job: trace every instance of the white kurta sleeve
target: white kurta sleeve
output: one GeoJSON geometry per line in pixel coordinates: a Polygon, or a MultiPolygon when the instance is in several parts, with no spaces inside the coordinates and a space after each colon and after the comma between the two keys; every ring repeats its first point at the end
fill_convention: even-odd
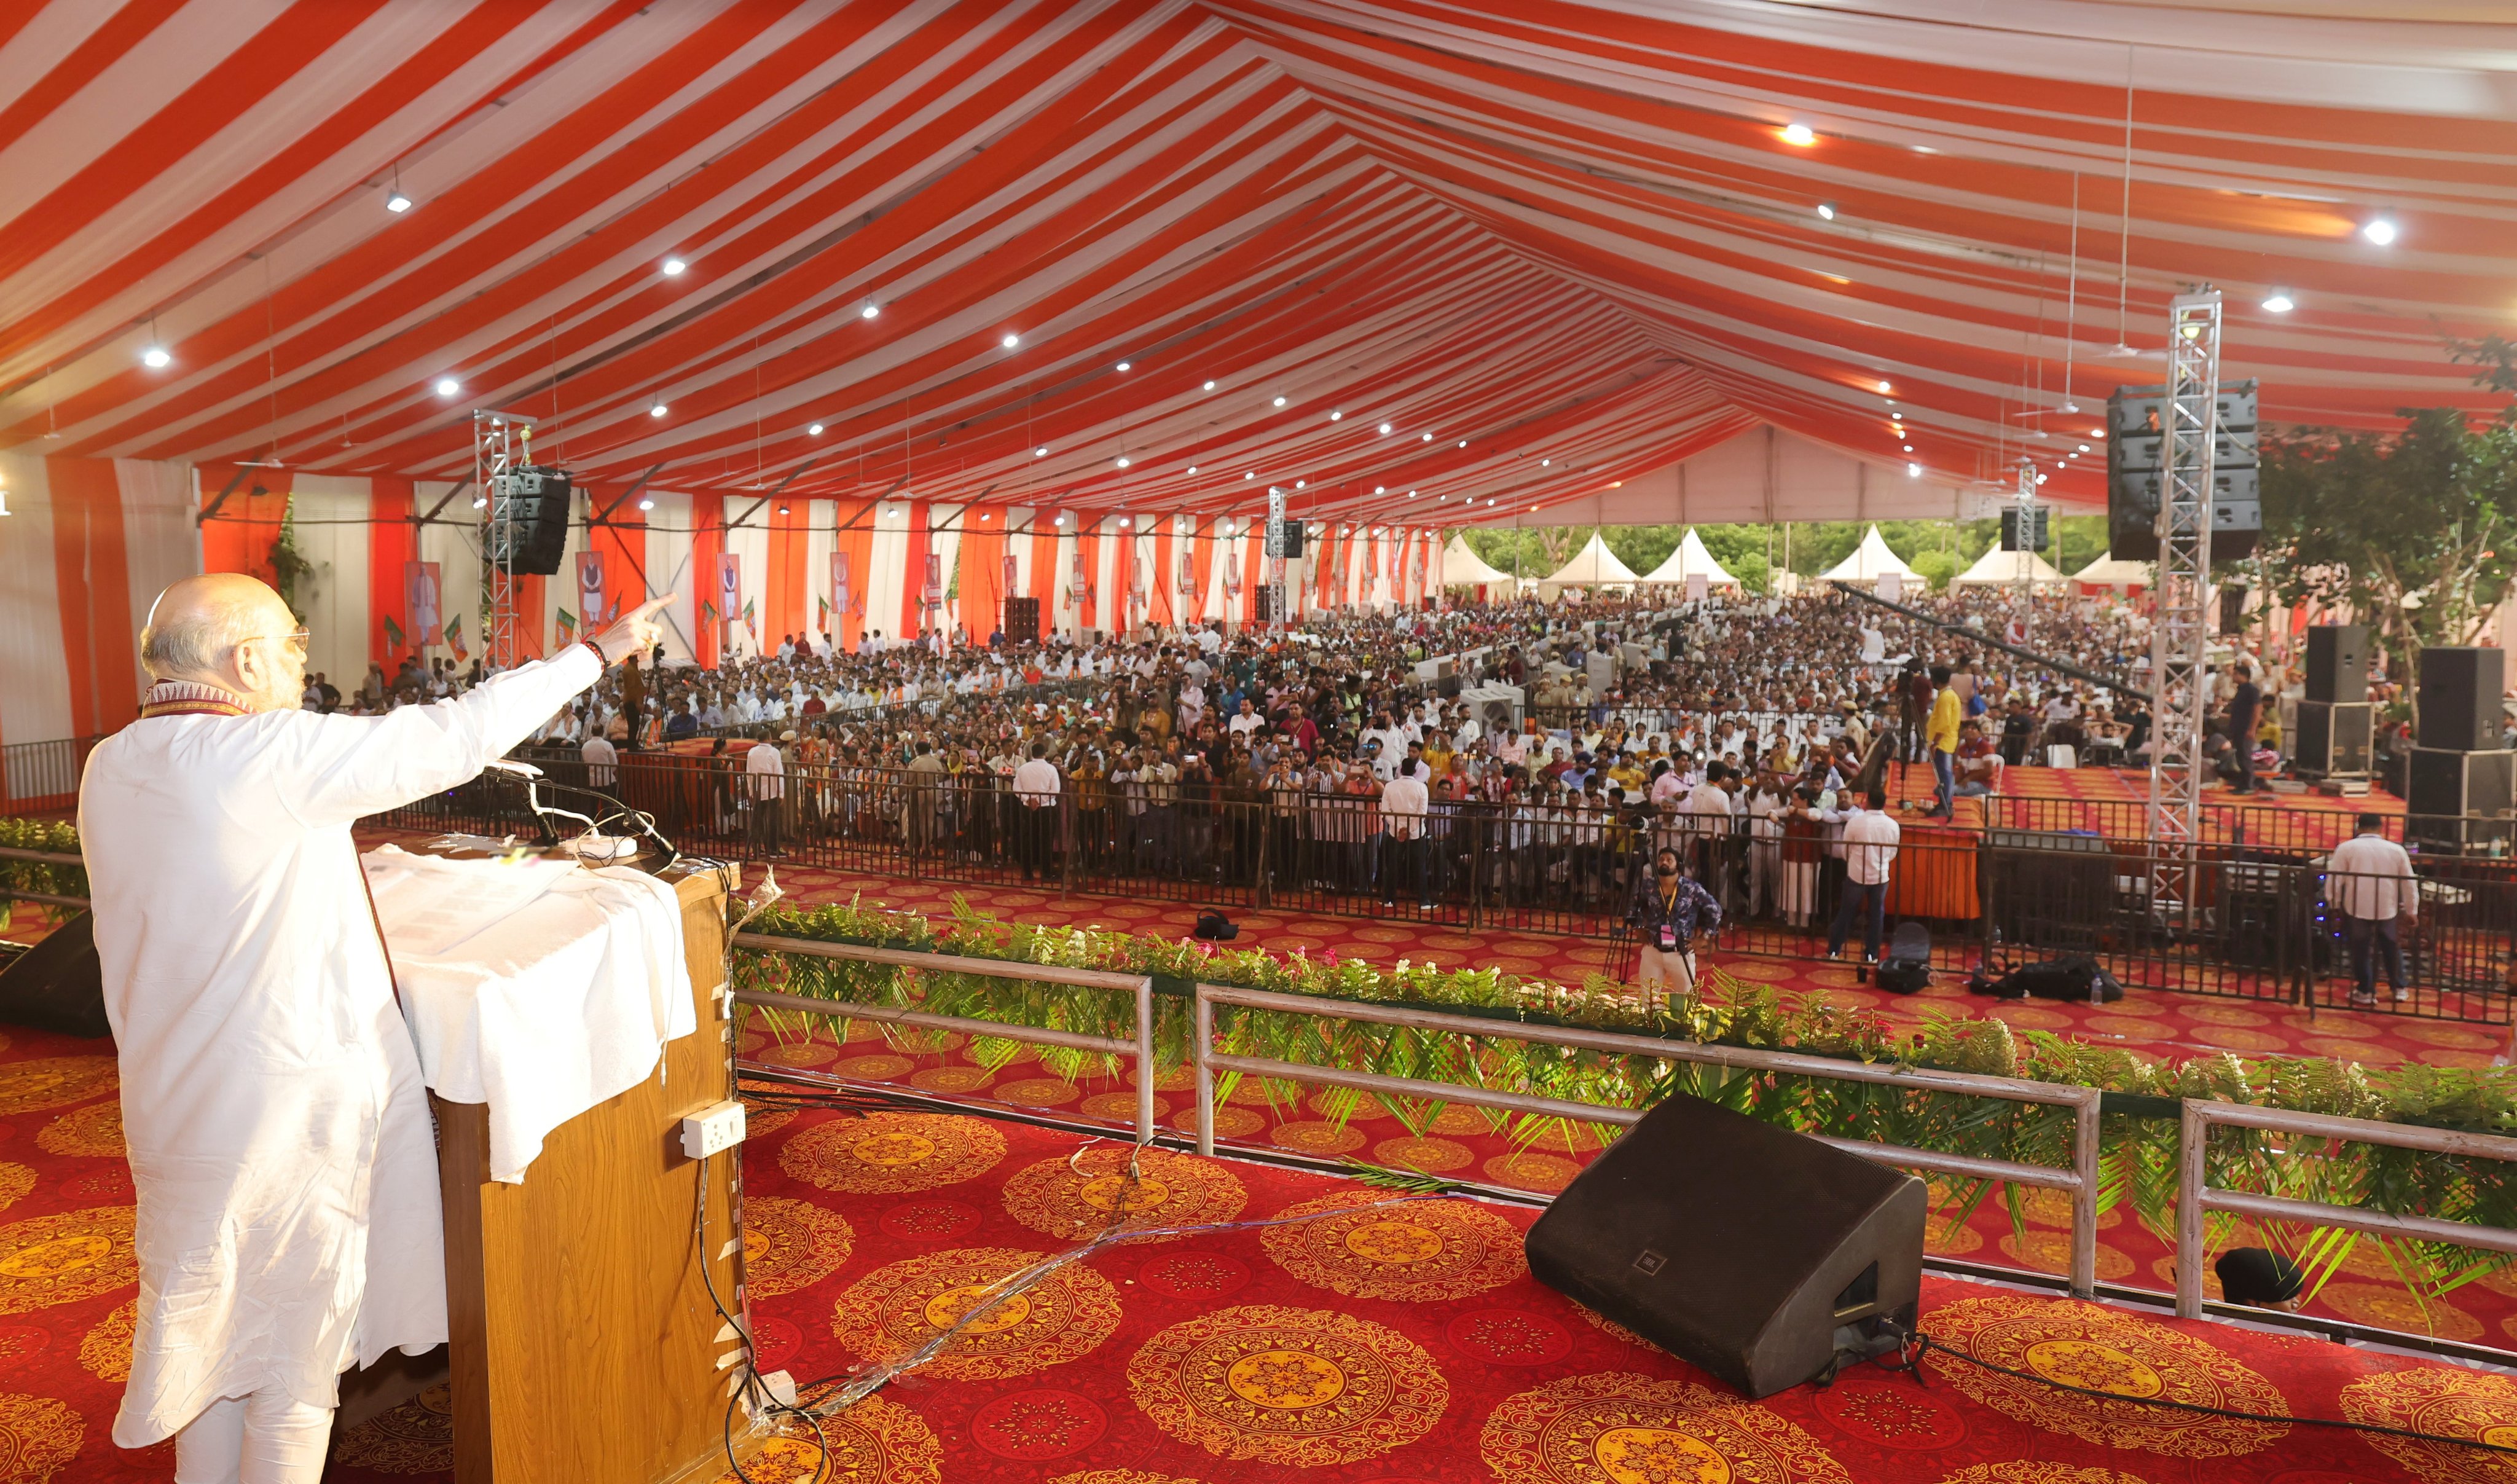
{"type": "Polygon", "coordinates": [[[603,664],[587,647],[577,644],[552,658],[532,662],[487,680],[460,697],[423,706],[402,707],[378,719],[303,713],[312,725],[290,727],[275,736],[272,776],[280,785],[282,803],[310,827],[345,825],[361,817],[402,806],[471,780],[527,736],[545,717],[599,679],[603,664]]]}

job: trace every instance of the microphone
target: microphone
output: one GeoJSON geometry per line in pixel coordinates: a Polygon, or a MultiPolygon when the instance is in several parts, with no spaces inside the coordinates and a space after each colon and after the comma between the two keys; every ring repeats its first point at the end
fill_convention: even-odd
{"type": "Polygon", "coordinates": [[[661,854],[658,869],[681,858],[677,849],[659,831],[651,816],[598,790],[550,781],[536,765],[512,759],[492,759],[488,768],[522,780],[528,806],[535,816],[547,843],[557,844],[561,831],[549,822],[562,818],[581,825],[587,833],[600,833],[604,824],[617,821],[626,824],[633,832],[651,842],[661,854]],[[539,795],[543,789],[595,801],[602,806],[600,819],[546,804],[539,795]]]}

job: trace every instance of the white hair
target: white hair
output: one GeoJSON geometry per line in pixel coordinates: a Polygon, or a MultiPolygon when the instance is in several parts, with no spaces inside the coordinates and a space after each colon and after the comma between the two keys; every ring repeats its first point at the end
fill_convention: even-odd
{"type": "Polygon", "coordinates": [[[202,613],[196,609],[160,622],[157,610],[164,597],[163,593],[152,606],[141,638],[141,664],[154,680],[214,675],[222,673],[235,648],[255,636],[256,621],[249,604],[219,604],[202,613]]]}

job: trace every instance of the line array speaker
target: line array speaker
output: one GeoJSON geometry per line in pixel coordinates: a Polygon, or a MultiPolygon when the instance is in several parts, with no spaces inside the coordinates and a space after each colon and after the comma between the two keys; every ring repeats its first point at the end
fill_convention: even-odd
{"type": "Polygon", "coordinates": [[[573,508],[572,477],[558,468],[527,465],[493,477],[489,536],[491,564],[503,566],[512,558],[513,570],[519,573],[552,575],[560,572],[573,508]],[[508,519],[497,519],[502,508],[508,519]]]}
{"type": "MultiPolygon", "coordinates": [[[[2163,423],[2166,389],[2118,387],[2109,399],[2107,453],[2110,555],[2120,560],[2156,560],[2159,509],[2165,482],[2166,438],[2163,423]]],[[[2211,542],[2214,561],[2245,557],[2253,551],[2261,531],[2258,456],[2257,383],[2250,379],[2222,386],[2215,401],[2211,542]]]]}
{"type": "Polygon", "coordinates": [[[1029,644],[1038,642],[1040,634],[1040,600],[1035,597],[1009,597],[1003,600],[1002,630],[1007,644],[1029,644]]]}

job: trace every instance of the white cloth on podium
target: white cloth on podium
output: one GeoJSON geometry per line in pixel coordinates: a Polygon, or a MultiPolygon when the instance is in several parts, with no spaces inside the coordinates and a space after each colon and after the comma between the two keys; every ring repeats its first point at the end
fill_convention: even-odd
{"type": "MultiPolygon", "coordinates": [[[[685,955],[680,904],[672,886],[634,869],[563,871],[512,912],[437,954],[405,951],[392,916],[384,921],[403,1005],[426,1085],[447,1101],[488,1104],[491,1179],[520,1184],[552,1129],[660,1072],[663,1045],[698,1029],[685,955]]],[[[443,878],[451,894],[484,875],[510,869],[489,861],[448,861],[405,853],[388,844],[363,858],[379,903],[419,900],[430,877],[443,878]]]]}

